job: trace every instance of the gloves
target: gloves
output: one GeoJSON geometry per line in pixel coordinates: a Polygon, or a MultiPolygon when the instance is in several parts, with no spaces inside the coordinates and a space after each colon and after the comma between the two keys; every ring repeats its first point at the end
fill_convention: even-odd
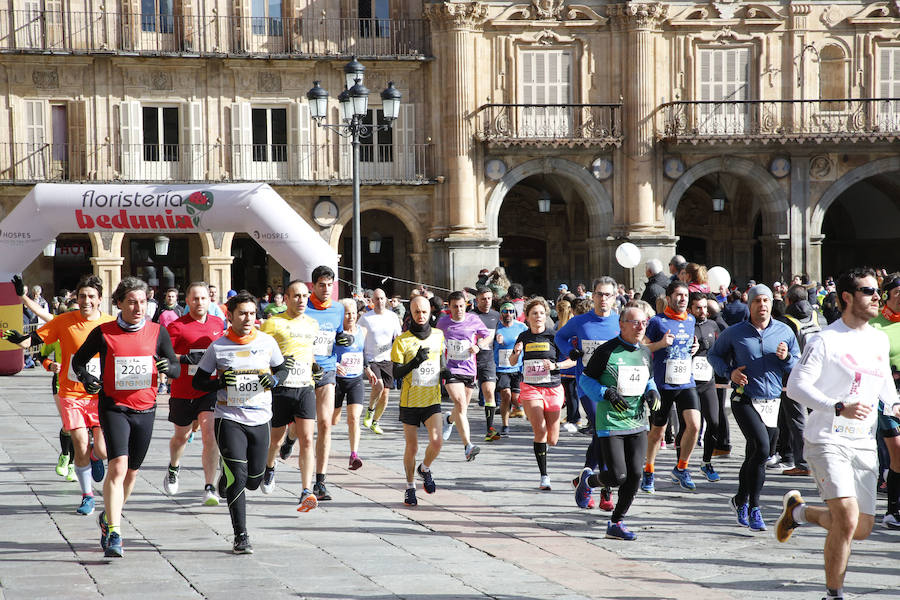
{"type": "Polygon", "coordinates": [[[25,293],[24,283],[22,277],[18,275],[14,275],[11,280],[14,285],[15,289],[16,295],[20,297],[24,295],[25,293]]]}
{"type": "Polygon", "coordinates": [[[345,332],[341,332],[336,335],[335,339],[335,343],[340,346],[344,346],[345,347],[354,344],[354,336],[350,335],[345,332]]]}
{"type": "Polygon", "coordinates": [[[416,354],[410,362],[410,364],[413,368],[417,368],[423,363],[427,361],[429,356],[429,349],[423,346],[420,346],[416,354]]]}
{"type": "Polygon", "coordinates": [[[83,384],[85,389],[87,393],[93,395],[98,394],[102,387],[102,383],[100,379],[93,375],[88,374],[84,383],[83,384]]]}
{"type": "Polygon", "coordinates": [[[294,357],[290,355],[285,357],[283,365],[284,369],[289,371],[296,366],[296,362],[294,357]]]}
{"type": "Polygon", "coordinates": [[[619,394],[618,390],[612,387],[608,387],[604,393],[604,400],[610,403],[612,409],[617,412],[624,412],[628,407],[628,402],[619,394]]]}
{"type": "Polygon", "coordinates": [[[163,373],[168,371],[170,364],[169,360],[165,357],[155,357],[155,365],[158,373],[163,373]]]}
{"type": "Polygon", "coordinates": [[[577,361],[584,356],[584,352],[576,348],[572,348],[569,353],[568,356],[569,359],[577,361]]]}
{"type": "Polygon", "coordinates": [[[321,380],[324,374],[323,369],[314,361],[311,366],[312,378],[315,383],[321,380]]]}
{"type": "Polygon", "coordinates": [[[31,336],[22,333],[14,329],[8,329],[3,331],[0,337],[14,344],[18,344],[24,341],[31,336]]]}
{"type": "Polygon", "coordinates": [[[265,390],[270,390],[276,386],[278,382],[276,378],[272,375],[268,373],[262,373],[258,376],[260,384],[261,384],[265,390]]]}
{"type": "Polygon", "coordinates": [[[199,363],[201,356],[197,354],[188,352],[190,353],[180,355],[179,362],[182,364],[195,365],[199,363]]]}
{"type": "Polygon", "coordinates": [[[655,389],[648,389],[642,396],[642,401],[646,402],[651,412],[656,412],[660,410],[661,404],[659,392],[655,389]]]}
{"type": "Polygon", "coordinates": [[[220,380],[224,382],[225,386],[236,386],[237,382],[236,372],[232,369],[226,369],[220,376],[220,380]]]}

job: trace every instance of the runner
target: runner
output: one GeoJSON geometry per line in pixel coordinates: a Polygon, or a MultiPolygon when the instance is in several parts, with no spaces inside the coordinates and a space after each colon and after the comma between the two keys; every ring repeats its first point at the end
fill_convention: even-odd
{"type": "Polygon", "coordinates": [[[422,479],[425,492],[432,495],[437,488],[430,468],[442,448],[440,378],[446,371],[444,337],[441,331],[430,326],[430,303],[423,296],[416,296],[410,302],[410,328],[394,340],[391,351],[394,375],[402,382],[399,415],[399,420],[403,423],[405,446],[403,462],[406,479],[404,502],[408,507],[417,505],[415,482],[416,474],[422,479]],[[421,424],[426,427],[429,439],[423,462],[416,468],[416,456],[418,448],[418,428],[421,424]]]}
{"type": "Polygon", "coordinates": [[[627,528],[623,519],[632,503],[641,481],[648,425],[644,415],[644,403],[652,410],[659,410],[660,397],[652,377],[650,352],[642,343],[648,321],[646,313],[639,307],[626,307],[620,315],[621,334],[597,348],[583,373],[581,386],[596,405],[596,419],[595,426],[601,450],[610,468],[595,475],[589,466],[582,470],[576,492],[576,504],[582,505],[591,487],[614,486],[619,488],[618,500],[607,525],[606,537],[630,541],[636,539],[636,535],[627,528]]]}
{"type": "Polygon", "coordinates": [[[500,319],[500,313],[492,309],[493,293],[489,288],[482,286],[476,289],[475,307],[472,312],[480,318],[485,326],[490,332],[487,345],[481,346],[476,357],[476,380],[480,388],[484,402],[484,409],[486,421],[486,431],[484,439],[487,443],[500,439],[501,435],[493,426],[496,410],[496,401],[495,394],[497,378],[496,364],[494,360],[493,342],[500,319]]]}
{"type": "Polygon", "coordinates": [[[211,343],[223,335],[225,328],[223,320],[208,313],[211,304],[208,286],[204,281],[189,284],[185,299],[188,312],[168,325],[167,329],[172,341],[173,348],[182,366],[181,375],[172,382],[172,394],[169,400],[169,411],[168,420],[174,424],[174,432],[169,443],[170,461],[163,483],[164,491],[170,495],[177,494],[179,486],[180,461],[193,430],[193,421],[199,421],[202,443],[202,464],[205,481],[203,502],[207,506],[217,506],[219,502],[214,485],[219,456],[214,437],[213,416],[216,399],[215,392],[202,392],[192,387],[192,380],[202,355],[211,343]]]}
{"type": "Polygon", "coordinates": [[[264,321],[261,330],[275,339],[283,356],[287,357],[290,366],[288,374],[273,391],[271,434],[261,489],[264,494],[269,494],[273,491],[275,482],[275,459],[288,425],[293,425],[296,434],[300,440],[300,450],[298,459],[301,481],[298,512],[307,512],[316,508],[318,500],[313,492],[314,454],[314,436],[316,413],[314,382],[322,373],[313,360],[314,343],[319,332],[318,322],[306,313],[310,293],[305,283],[295,280],[288,285],[286,292],[286,310],[264,321]]]}
{"type": "Polygon", "coordinates": [[[107,557],[124,557],[121,529],[121,513],[134,487],[138,472],[149,448],[155,419],[158,373],[165,373],[172,378],[178,378],[181,369],[173,350],[168,332],[158,324],[146,319],[147,284],[137,277],[125,277],[118,285],[112,297],[120,311],[116,320],[104,323],[92,330],[72,358],[72,369],[87,391],[99,393],[99,420],[107,442],[109,471],[103,489],[105,509],[99,516],[101,535],[100,545],[107,557]],[[88,363],[99,353],[100,374],[92,373],[88,363]]]}
{"type": "Polygon", "coordinates": [[[783,379],[792,369],[800,355],[796,337],[787,325],[771,318],[772,292],[765,284],[757,284],[748,291],[750,318],[724,330],[709,351],[708,358],[710,364],[720,376],[729,377],[732,383],[731,410],[746,440],[745,458],[740,469],[737,494],[729,500],[738,524],[754,531],[766,531],[759,504],[759,497],[766,478],[766,461],[769,455],[771,438],[777,426],[783,379]]]}
{"type": "MultiPolygon", "coordinates": [[[[55,358],[61,355],[59,341],[52,344],[43,344],[41,348],[42,365],[48,372],[52,373],[51,387],[55,404],[61,417],[62,413],[58,393],[59,388],[58,375],[62,366],[55,358]]],[[[74,466],[74,449],[70,434],[62,426],[59,431],[60,452],[55,470],[58,476],[65,477],[69,481],[76,481],[74,466]]]]}
{"type": "Polygon", "coordinates": [[[691,369],[691,356],[698,350],[699,345],[694,335],[695,318],[687,312],[689,291],[686,283],[676,280],[669,284],[666,290],[666,306],[663,314],[658,314],[649,320],[646,335],[653,358],[653,375],[661,396],[661,409],[650,414],[651,429],[648,438],[647,460],[641,485],[641,490],[650,494],[655,492],[654,465],[672,405],[675,404],[684,423],[684,430],[680,432],[681,438],[677,465],[672,470],[672,481],[679,484],[684,490],[694,491],[696,487],[688,470],[688,462],[697,441],[700,422],[700,403],[691,369]]]}
{"type": "Polygon", "coordinates": [[[559,436],[559,414],[565,400],[560,378],[559,371],[575,365],[577,361],[566,357],[561,361],[562,354],[554,341],[554,333],[546,328],[546,322],[549,306],[544,298],[538,296],[529,300],[525,306],[526,321],[529,329],[519,334],[509,359],[509,363],[517,363],[521,357],[523,361],[523,381],[520,387],[520,397],[533,430],[533,447],[540,474],[539,490],[551,491],[551,484],[547,469],[547,446],[555,446],[559,436]]]}
{"type": "Polygon", "coordinates": [[[215,436],[222,456],[223,472],[219,479],[218,490],[220,496],[227,499],[234,532],[233,550],[234,554],[248,554],[253,552],[246,526],[246,490],[256,490],[260,485],[264,476],[272,413],[272,400],[271,389],[287,378],[292,365],[290,360],[284,359],[275,340],[267,334],[254,328],[257,306],[256,299],[247,292],[240,292],[227,301],[227,316],[231,325],[225,336],[213,342],[202,357],[192,384],[202,391],[217,391],[215,414],[215,436]]]}
{"type": "Polygon", "coordinates": [[[513,404],[517,404],[520,391],[522,360],[521,355],[516,363],[510,363],[510,356],[519,335],[528,329],[526,325],[516,320],[516,308],[512,302],[504,302],[500,307],[500,323],[496,331],[494,347],[494,360],[496,365],[497,383],[501,399],[501,426],[500,435],[508,438],[510,410],[513,404]]]}
{"type": "Polygon", "coordinates": [[[359,443],[359,422],[365,395],[363,371],[368,367],[364,359],[364,347],[368,332],[363,328],[357,326],[357,303],[351,299],[343,299],[344,313],[343,331],[353,337],[354,342],[347,346],[337,346],[337,356],[335,401],[332,425],[336,426],[340,422],[341,410],[345,398],[347,403],[347,415],[348,437],[350,451],[349,470],[357,470],[364,464],[358,455],[359,443]]]}
{"type": "Polygon", "coordinates": [[[692,359],[692,370],[700,403],[701,416],[705,422],[702,458],[700,470],[709,482],[718,482],[720,478],[711,461],[715,449],[718,445],[718,435],[721,418],[727,418],[720,410],[719,396],[716,388],[715,373],[707,358],[707,354],[719,335],[719,328],[716,322],[708,318],[708,297],[700,292],[690,292],[690,311],[696,320],[695,333],[698,343],[698,350],[692,359]]]}
{"type": "MultiPolygon", "coordinates": [[[[84,275],[75,287],[79,310],[59,315],[46,323],[34,332],[26,336],[14,330],[5,330],[2,335],[5,339],[23,348],[42,343],[51,344],[58,341],[60,345],[59,404],[63,428],[69,432],[74,449],[75,476],[78,480],[82,495],[81,502],[76,512],[85,516],[94,513],[94,501],[91,478],[99,483],[103,478],[105,468],[102,460],[107,456],[105,440],[100,427],[97,395],[88,391],[78,379],[71,363],[72,357],[93,329],[116,318],[102,313],[99,308],[102,296],[102,281],[94,275],[84,275]],[[91,433],[94,441],[90,443],[91,433]]],[[[88,368],[98,376],[100,371],[100,359],[94,355],[88,368]]]]}
{"type": "Polygon", "coordinates": [[[804,432],[804,452],[821,497],[827,506],[807,505],[797,490],[788,491],[783,498],[783,511],[776,525],[776,539],[785,542],[797,526],[810,522],[827,530],[824,549],[826,600],[842,599],[843,584],[853,541],[868,538],[874,524],[878,463],[875,439],[878,400],[884,402],[884,413],[900,419],[900,406],[890,370],[890,342],[885,334],[867,324],[879,311],[877,283],[872,269],[858,268],[842,274],[837,283],[837,297],[842,310],[842,317],[811,337],[805,347],[801,360],[792,371],[787,383],[787,394],[810,410],[804,432]]]}
{"type": "Polygon", "coordinates": [[[367,331],[364,352],[367,363],[366,374],[370,381],[371,391],[367,411],[362,425],[378,435],[383,433],[379,421],[387,406],[389,392],[394,385],[390,352],[394,339],[401,334],[401,323],[397,313],[387,307],[387,300],[384,291],[379,288],[374,290],[372,297],[373,305],[372,311],[366,312],[359,318],[359,325],[367,331]]]}
{"type": "Polygon", "coordinates": [[[448,440],[455,424],[463,444],[467,462],[473,460],[480,451],[479,447],[470,443],[470,433],[467,415],[467,409],[475,386],[476,368],[475,355],[488,345],[486,341],[492,334],[477,315],[466,312],[465,294],[459,290],[448,295],[450,314],[442,316],[435,326],[443,331],[447,350],[447,363],[450,376],[443,383],[453,404],[452,410],[446,413],[443,434],[443,440],[448,440]]]}
{"type": "Polygon", "coordinates": [[[335,345],[347,346],[353,343],[352,337],[342,332],[344,306],[331,300],[334,283],[334,273],[328,266],[320,266],[312,271],[313,288],[306,313],[318,322],[319,330],[314,343],[315,361],[323,371],[322,377],[315,384],[317,431],[315,454],[316,472],[313,490],[318,501],[330,501],[331,497],[327,490],[325,481],[331,442],[331,428],[334,406],[336,367],[336,356],[335,345]]]}

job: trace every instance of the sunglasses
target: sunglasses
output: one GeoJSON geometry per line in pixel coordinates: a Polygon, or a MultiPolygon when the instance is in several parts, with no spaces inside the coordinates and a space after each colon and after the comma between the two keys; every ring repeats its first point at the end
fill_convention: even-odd
{"type": "Polygon", "coordinates": [[[878,294],[878,289],[874,287],[866,286],[861,287],[857,287],[856,291],[861,293],[866,296],[872,296],[878,294]]]}
{"type": "Polygon", "coordinates": [[[515,314],[516,311],[514,310],[501,310],[500,312],[504,314],[515,314]]]}

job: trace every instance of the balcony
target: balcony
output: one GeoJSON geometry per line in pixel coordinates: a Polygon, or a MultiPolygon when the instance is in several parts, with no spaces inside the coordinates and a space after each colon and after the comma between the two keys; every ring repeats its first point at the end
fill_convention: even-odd
{"type": "Polygon", "coordinates": [[[421,58],[430,55],[425,21],[421,19],[277,18],[94,12],[27,10],[0,10],[0,52],[81,54],[104,53],[132,55],[219,56],[280,58],[358,56],[362,58],[387,57],[421,58]]]}
{"type": "MultiPolygon", "coordinates": [[[[138,145],[104,144],[77,147],[63,144],[0,143],[0,182],[13,183],[103,181],[144,182],[152,181],[179,182],[204,181],[252,181],[286,185],[310,184],[349,185],[351,181],[351,161],[349,145],[235,145],[229,144],[207,145],[173,144],[138,145]]],[[[434,172],[432,144],[416,144],[409,146],[394,145],[384,146],[362,145],[361,150],[360,175],[364,185],[418,185],[431,183],[434,172]]]]}
{"type": "Polygon", "coordinates": [[[707,144],[711,143],[740,144],[760,143],[765,144],[896,141],[900,136],[900,98],[865,98],[861,99],[775,100],[745,100],[672,102],[661,105],[660,110],[664,119],[663,140],[669,143],[686,144],[707,144]]]}
{"type": "Polygon", "coordinates": [[[503,147],[537,147],[542,146],[563,147],[618,146],[622,143],[621,116],[622,104],[484,104],[475,112],[476,137],[492,146],[503,147]]]}

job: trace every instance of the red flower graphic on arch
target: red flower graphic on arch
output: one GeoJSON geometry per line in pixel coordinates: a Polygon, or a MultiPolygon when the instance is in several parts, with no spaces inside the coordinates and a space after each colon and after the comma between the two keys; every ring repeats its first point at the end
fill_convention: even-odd
{"type": "Polygon", "coordinates": [[[194,226],[199,226],[200,219],[202,213],[212,208],[213,204],[213,196],[211,192],[207,191],[197,191],[190,195],[184,205],[188,214],[191,215],[194,226]]]}

